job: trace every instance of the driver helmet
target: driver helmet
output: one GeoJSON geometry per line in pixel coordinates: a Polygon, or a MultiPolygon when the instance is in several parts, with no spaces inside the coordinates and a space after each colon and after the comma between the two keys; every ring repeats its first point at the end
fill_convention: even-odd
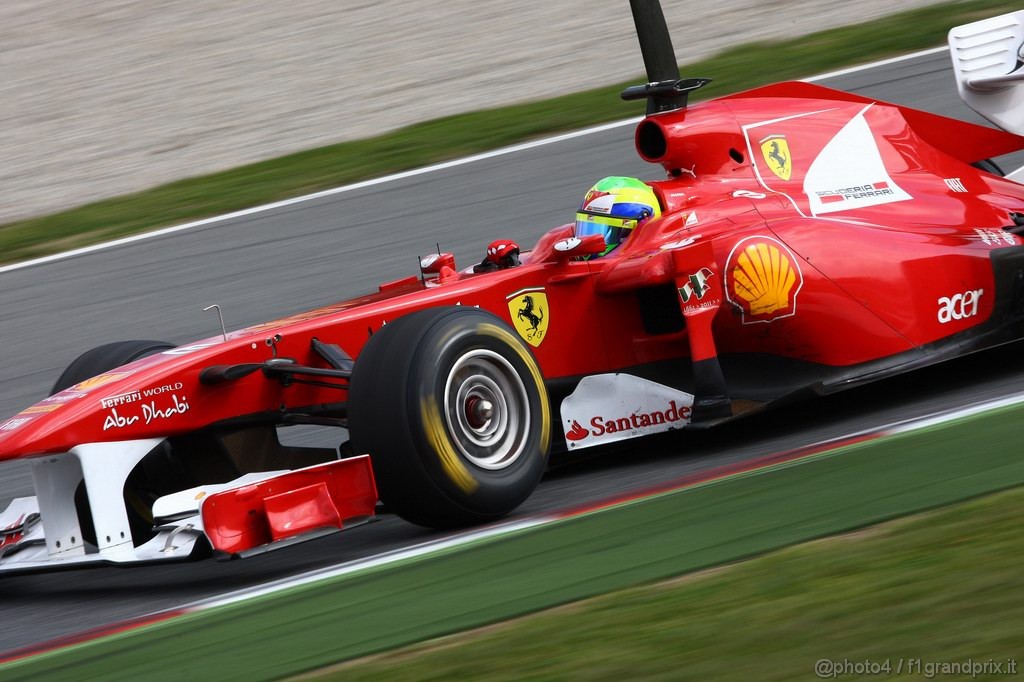
{"type": "Polygon", "coordinates": [[[594,234],[602,234],[608,248],[600,255],[605,255],[616,247],[630,235],[632,231],[648,220],[661,215],[658,199],[650,186],[635,178],[612,176],[600,180],[588,191],[576,215],[575,236],[579,238],[594,234]]]}

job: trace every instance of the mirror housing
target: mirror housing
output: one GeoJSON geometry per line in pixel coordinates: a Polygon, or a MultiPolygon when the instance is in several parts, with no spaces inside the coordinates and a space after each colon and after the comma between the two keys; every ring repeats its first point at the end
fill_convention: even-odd
{"type": "Polygon", "coordinates": [[[598,255],[604,252],[606,248],[606,244],[602,235],[592,234],[582,238],[570,237],[555,242],[552,246],[551,256],[556,260],[563,262],[578,257],[598,255]]]}
{"type": "Polygon", "coordinates": [[[420,259],[420,270],[423,275],[437,275],[441,274],[444,267],[455,271],[455,258],[453,253],[449,252],[428,255],[420,259]]]}

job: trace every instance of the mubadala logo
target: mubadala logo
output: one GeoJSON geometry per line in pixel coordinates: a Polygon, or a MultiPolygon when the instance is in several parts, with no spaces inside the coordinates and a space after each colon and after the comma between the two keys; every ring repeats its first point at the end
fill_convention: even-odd
{"type": "Polygon", "coordinates": [[[698,300],[702,299],[707,291],[711,288],[706,281],[715,274],[709,269],[705,267],[696,273],[688,275],[688,282],[678,289],[678,291],[683,303],[688,303],[694,298],[698,300]]]}
{"type": "Polygon", "coordinates": [[[938,302],[938,311],[937,318],[940,323],[944,324],[954,320],[959,320],[972,317],[977,314],[979,301],[984,292],[983,288],[955,294],[951,297],[939,297],[938,302]]]}

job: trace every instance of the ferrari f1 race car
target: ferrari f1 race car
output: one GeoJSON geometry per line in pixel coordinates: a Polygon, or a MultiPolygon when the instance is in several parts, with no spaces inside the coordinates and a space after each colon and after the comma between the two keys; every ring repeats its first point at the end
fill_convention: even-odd
{"type": "Polygon", "coordinates": [[[717,426],[801,395],[827,394],[1023,337],[1024,326],[1024,185],[1000,173],[988,159],[1024,148],[1023,77],[1024,11],[959,27],[949,34],[962,99],[999,127],[980,126],[803,82],[782,83],[687,106],[687,94],[708,81],[680,78],[658,3],[632,1],[650,83],[625,90],[623,97],[647,100],[647,115],[636,127],[635,146],[642,159],[664,167],[664,179],[643,183],[614,177],[589,192],[575,223],[549,229],[528,252],[498,240],[480,265],[458,271],[450,253],[422,258],[420,272],[362,297],[180,346],[152,341],[117,342],[86,351],[59,376],[51,395],[0,423],[0,458],[29,460],[36,495],[14,500],[0,516],[0,571],[180,559],[212,552],[221,557],[246,556],[350,527],[373,517],[380,496],[387,509],[418,525],[443,528],[486,522],[514,510],[538,485],[553,447],[575,451],[661,432],[717,426]],[[293,423],[344,427],[350,440],[341,450],[283,446],[276,429],[293,423]]]}

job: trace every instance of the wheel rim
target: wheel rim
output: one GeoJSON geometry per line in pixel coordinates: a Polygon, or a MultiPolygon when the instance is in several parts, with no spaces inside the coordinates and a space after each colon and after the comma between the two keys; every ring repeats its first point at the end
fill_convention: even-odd
{"type": "Polygon", "coordinates": [[[450,370],[444,390],[444,406],[448,429],[452,442],[466,459],[480,468],[494,470],[506,468],[516,461],[524,451],[530,426],[529,401],[524,383],[509,361],[499,354],[489,350],[477,349],[462,356],[450,370]]]}

